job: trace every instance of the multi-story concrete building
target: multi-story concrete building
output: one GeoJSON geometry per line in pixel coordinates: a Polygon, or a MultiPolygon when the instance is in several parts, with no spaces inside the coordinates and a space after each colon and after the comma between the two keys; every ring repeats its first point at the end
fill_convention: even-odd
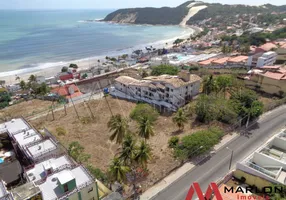
{"type": "Polygon", "coordinates": [[[286,131],[285,129],[281,131],[269,141],[264,145],[257,150],[240,163],[237,163],[237,169],[241,170],[245,172],[262,178],[276,184],[281,184],[286,185],[286,131]]]}
{"type": "Polygon", "coordinates": [[[276,62],[277,54],[276,52],[270,51],[269,52],[263,53],[259,53],[252,55],[249,56],[247,64],[250,68],[266,66],[272,65],[276,62]]]}
{"type": "Polygon", "coordinates": [[[184,105],[199,93],[201,79],[199,76],[191,74],[185,71],[181,71],[179,76],[173,76],[167,75],[155,76],[147,77],[141,80],[139,80],[129,77],[125,76],[121,76],[116,79],[115,80],[114,88],[111,89],[111,95],[117,96],[123,98],[132,100],[145,102],[159,106],[165,107],[172,110],[176,110],[180,107],[184,105]]]}
{"type": "MultiPolygon", "coordinates": [[[[62,199],[79,200],[98,200],[111,192],[104,185],[94,178],[84,166],[78,164],[63,151],[59,143],[48,134],[47,136],[43,136],[27,122],[23,118],[18,118],[2,124],[0,124],[0,134],[7,134],[11,139],[14,151],[18,158],[21,158],[22,166],[24,170],[23,176],[28,183],[20,186],[20,190],[16,188],[8,192],[0,183],[0,193],[2,188],[4,196],[12,200],[24,200],[39,197],[44,200],[58,200],[62,199]],[[23,195],[28,195],[27,198],[22,198],[23,195]],[[26,193],[21,191],[23,190],[27,190],[26,193]]],[[[2,162],[9,162],[5,157],[2,162]]]]}

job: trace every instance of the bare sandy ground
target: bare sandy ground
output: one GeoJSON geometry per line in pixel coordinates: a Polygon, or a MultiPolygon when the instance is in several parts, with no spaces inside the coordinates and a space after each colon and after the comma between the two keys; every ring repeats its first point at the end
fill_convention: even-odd
{"type": "Polygon", "coordinates": [[[202,5],[204,6],[195,6],[197,2],[192,2],[194,3],[191,3],[188,5],[189,9],[190,7],[189,12],[184,18],[180,24],[182,26],[186,26],[187,21],[193,16],[199,12],[201,10],[206,8],[208,6],[202,5]]]}

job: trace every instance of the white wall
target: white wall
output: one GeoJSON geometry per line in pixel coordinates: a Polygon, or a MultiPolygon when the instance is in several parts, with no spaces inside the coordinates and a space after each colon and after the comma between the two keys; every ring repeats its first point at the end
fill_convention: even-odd
{"type": "Polygon", "coordinates": [[[272,145],[276,147],[280,148],[284,150],[286,150],[286,140],[284,140],[278,137],[275,137],[272,142],[272,145]]]}

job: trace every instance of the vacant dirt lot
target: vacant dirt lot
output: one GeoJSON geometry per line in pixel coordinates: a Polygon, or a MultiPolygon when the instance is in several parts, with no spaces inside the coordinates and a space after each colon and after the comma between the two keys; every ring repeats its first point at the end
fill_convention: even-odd
{"type": "Polygon", "coordinates": [[[49,108],[52,104],[52,102],[48,101],[44,101],[35,99],[33,100],[25,101],[8,107],[0,111],[0,116],[2,115],[6,115],[11,118],[23,116],[26,117],[30,116],[36,113],[42,112],[49,109],[49,108]]]}
{"type": "MultiPolygon", "coordinates": [[[[76,110],[72,107],[67,109],[67,114],[66,116],[64,110],[55,112],[56,121],[52,121],[52,114],[30,122],[38,129],[45,127],[52,132],[65,147],[73,141],[78,141],[84,146],[87,153],[91,155],[90,163],[94,166],[106,171],[111,160],[118,151],[120,146],[109,141],[109,137],[110,133],[107,126],[107,123],[111,116],[111,113],[116,114],[121,114],[125,116],[129,116],[129,114],[136,104],[128,101],[115,99],[107,96],[107,102],[103,99],[91,101],[89,105],[93,114],[95,119],[91,120],[92,115],[85,104],[76,104],[76,110]],[[55,129],[58,127],[63,127],[67,132],[66,136],[57,136],[55,129]],[[76,111],[78,112],[79,115],[82,120],[77,118],[76,111]],[[112,111],[110,112],[107,103],[108,102],[112,111]]],[[[205,126],[195,125],[190,122],[186,124],[184,132],[177,134],[177,127],[173,124],[171,116],[160,116],[156,122],[154,128],[155,132],[155,136],[148,141],[152,148],[153,157],[148,166],[150,173],[146,180],[142,182],[143,188],[145,189],[169,173],[174,167],[179,165],[180,163],[173,158],[171,150],[168,147],[168,140],[171,136],[176,135],[182,136],[207,127],[205,126]]],[[[130,121],[130,130],[136,134],[137,126],[134,121],[130,121]]]]}

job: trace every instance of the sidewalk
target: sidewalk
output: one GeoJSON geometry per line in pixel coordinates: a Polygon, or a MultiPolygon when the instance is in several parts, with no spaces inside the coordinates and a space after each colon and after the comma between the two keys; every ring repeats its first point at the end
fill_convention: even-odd
{"type": "MultiPolygon", "coordinates": [[[[184,165],[170,174],[158,183],[150,188],[141,195],[140,198],[142,200],[146,200],[150,199],[154,197],[158,194],[165,189],[175,181],[177,180],[185,174],[187,173],[195,167],[195,165],[191,163],[185,163],[184,165]]],[[[214,147],[215,151],[217,151],[221,148],[226,144],[238,136],[238,134],[236,133],[231,134],[233,135],[226,135],[221,141],[221,142],[214,147]]]]}

